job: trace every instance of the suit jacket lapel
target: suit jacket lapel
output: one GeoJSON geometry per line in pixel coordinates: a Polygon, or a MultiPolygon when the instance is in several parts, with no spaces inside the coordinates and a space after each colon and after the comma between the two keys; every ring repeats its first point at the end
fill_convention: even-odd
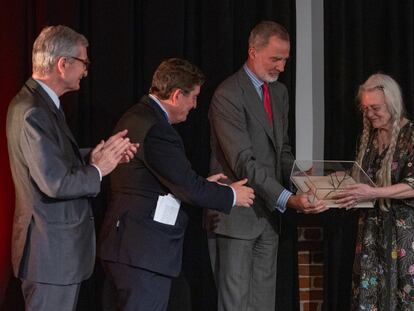
{"type": "Polygon", "coordinates": [[[145,102],[143,103],[151,107],[158,116],[159,117],[169,123],[168,118],[166,114],[152,98],[146,95],[142,101],[145,102]]]}
{"type": "Polygon", "coordinates": [[[273,129],[276,146],[281,147],[283,144],[283,123],[284,125],[283,115],[282,111],[280,109],[280,105],[276,104],[278,103],[282,103],[283,101],[279,93],[275,91],[274,87],[269,87],[269,89],[271,100],[273,119],[273,129]]]}
{"type": "Polygon", "coordinates": [[[42,98],[43,102],[52,113],[55,117],[61,128],[63,132],[69,139],[72,144],[73,149],[80,159],[84,164],[84,161],[79,151],[79,147],[68,126],[66,122],[51,98],[37,82],[30,77],[26,84],[31,89],[35,92],[42,98]]]}
{"type": "MultiPolygon", "coordinates": [[[[240,81],[240,85],[246,95],[246,107],[251,115],[255,116],[263,127],[266,133],[276,148],[276,145],[274,131],[269,122],[261,100],[256,90],[243,68],[241,68],[239,72],[240,81]]],[[[270,94],[271,98],[272,105],[272,109],[275,107],[274,102],[275,102],[272,98],[272,94],[270,94]]],[[[273,122],[275,119],[273,117],[273,122]]]]}

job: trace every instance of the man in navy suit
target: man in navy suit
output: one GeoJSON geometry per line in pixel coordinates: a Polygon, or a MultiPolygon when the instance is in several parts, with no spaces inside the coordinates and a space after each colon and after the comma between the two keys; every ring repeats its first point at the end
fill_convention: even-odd
{"type": "Polygon", "coordinates": [[[189,111],[196,107],[198,94],[205,78],[197,67],[182,59],[170,59],[161,63],[154,74],[149,96],[145,96],[135,105],[126,112],[117,125],[117,129],[126,127],[132,140],[140,142],[141,147],[136,156],[130,163],[118,168],[111,177],[112,199],[101,230],[99,249],[99,255],[103,262],[107,275],[116,288],[118,308],[122,310],[146,311],[167,309],[171,280],[179,274],[181,268],[183,239],[188,216],[180,208],[180,201],[205,208],[212,208],[228,214],[234,206],[248,207],[253,203],[254,195],[253,190],[245,185],[248,180],[244,179],[227,186],[215,182],[226,176],[218,174],[205,179],[195,173],[186,157],[183,142],[172,125],[186,120],[189,111]],[[167,213],[176,213],[166,221],[156,217],[161,210],[167,213]]]}

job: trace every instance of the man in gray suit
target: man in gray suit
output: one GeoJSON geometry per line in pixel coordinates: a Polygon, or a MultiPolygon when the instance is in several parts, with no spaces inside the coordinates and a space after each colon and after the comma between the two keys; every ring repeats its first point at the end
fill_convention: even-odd
{"type": "Polygon", "coordinates": [[[95,237],[93,216],[88,198],[96,196],[99,192],[102,177],[108,174],[121,162],[128,162],[136,153],[138,145],[130,143],[126,137],[127,131],[121,131],[105,141],[101,141],[91,152],[79,148],[66,123],[59,99],[66,92],[78,90],[81,79],[87,75],[89,62],[87,55],[88,42],[84,36],[65,26],[53,26],[44,28],[34,43],[32,56],[33,73],[9,105],[7,120],[7,135],[9,156],[16,194],[16,200],[12,240],[12,262],[15,275],[22,280],[22,290],[27,310],[75,310],[81,281],[89,277],[92,273],[95,260],[95,237]]]}
{"type": "Polygon", "coordinates": [[[252,209],[233,209],[230,215],[216,214],[215,239],[210,239],[218,297],[218,310],[235,310],[239,311],[252,310],[275,310],[277,249],[280,223],[280,215],[287,207],[306,213],[317,213],[327,209],[322,202],[316,201],[311,205],[308,193],[293,195],[287,188],[290,170],[294,160],[288,140],[288,95],[286,87],[277,81],[279,73],[283,72],[290,50],[289,33],[280,25],[269,20],[258,24],[251,32],[249,39],[248,59],[240,70],[225,80],[217,89],[212,100],[209,113],[211,125],[212,171],[222,171],[232,180],[246,178],[257,195],[252,209]]]}

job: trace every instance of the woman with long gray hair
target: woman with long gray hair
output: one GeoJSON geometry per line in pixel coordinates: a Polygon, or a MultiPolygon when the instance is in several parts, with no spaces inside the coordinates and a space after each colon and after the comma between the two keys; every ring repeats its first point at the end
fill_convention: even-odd
{"type": "Polygon", "coordinates": [[[405,117],[400,87],[390,76],[382,74],[374,74],[360,87],[357,98],[363,115],[363,131],[360,140],[357,161],[372,179],[377,187],[360,184],[349,187],[342,195],[338,196],[338,203],[347,207],[354,207],[358,202],[376,199],[375,208],[360,211],[353,277],[352,310],[414,310],[414,148],[414,124],[405,117]]]}

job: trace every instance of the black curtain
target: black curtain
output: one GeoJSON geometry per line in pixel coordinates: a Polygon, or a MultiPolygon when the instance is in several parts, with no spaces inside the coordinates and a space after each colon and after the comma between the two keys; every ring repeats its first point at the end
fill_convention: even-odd
{"type": "MultiPolygon", "coordinates": [[[[153,71],[163,59],[171,57],[180,57],[188,59],[198,65],[208,77],[200,95],[197,109],[191,113],[187,121],[177,127],[184,140],[188,156],[195,170],[202,175],[207,176],[208,172],[210,150],[209,145],[209,128],[207,113],[210,99],[215,89],[221,81],[238,69],[246,59],[248,34],[253,26],[260,21],[267,19],[276,20],[286,26],[292,35],[292,55],[294,55],[295,15],[294,1],[183,1],[125,1],[115,4],[90,0],[81,10],[83,18],[80,22],[83,31],[92,42],[89,51],[93,64],[89,80],[81,93],[85,100],[80,101],[77,114],[83,126],[79,128],[80,139],[86,139],[85,131],[89,131],[90,139],[95,142],[104,134],[108,135],[123,112],[148,91],[153,71]]],[[[190,220],[186,236],[182,275],[173,284],[170,306],[170,310],[183,310],[183,305],[191,305],[193,310],[216,310],[215,288],[210,269],[207,247],[207,239],[201,227],[202,209],[187,208],[190,220]]],[[[296,235],[295,217],[289,214],[286,219],[280,250],[279,267],[279,284],[277,297],[279,308],[285,310],[298,310],[297,286],[296,235]]],[[[282,78],[293,97],[295,66],[291,61],[282,78]]],[[[106,198],[97,203],[96,214],[103,215],[106,198]]],[[[294,108],[291,112],[291,129],[294,129],[294,108]]],[[[96,217],[99,231],[99,216],[96,217]]],[[[95,288],[88,291],[93,294],[95,288]]],[[[95,277],[100,278],[100,272],[95,277]]]]}
{"type": "MultiPolygon", "coordinates": [[[[209,128],[207,113],[210,99],[215,89],[221,81],[240,68],[246,59],[248,34],[253,26],[262,20],[275,20],[284,25],[291,34],[291,58],[280,80],[287,85],[291,97],[290,126],[290,137],[294,140],[295,27],[295,0],[227,0],[203,1],[177,0],[173,1],[147,0],[104,1],[100,0],[51,1],[47,0],[33,2],[20,0],[27,18],[20,27],[25,28],[26,54],[30,55],[32,44],[42,25],[53,24],[66,24],[84,34],[90,41],[89,56],[92,62],[88,78],[82,81],[81,90],[64,96],[63,103],[68,122],[81,146],[91,146],[110,135],[119,117],[142,96],[148,92],[153,72],[161,61],[170,57],[183,57],[198,65],[208,77],[200,95],[197,109],[191,113],[186,123],[177,127],[183,138],[189,158],[195,170],[203,176],[207,176],[210,156],[209,139],[209,128]]],[[[211,275],[205,234],[201,228],[201,209],[189,208],[190,222],[185,243],[183,273],[173,286],[170,310],[183,310],[183,305],[191,305],[193,310],[215,310],[215,295],[214,282],[211,275]]],[[[278,266],[278,310],[298,310],[296,231],[295,215],[287,212],[280,244],[278,266]]],[[[99,263],[97,263],[94,275],[83,284],[80,295],[78,310],[109,310],[111,298],[99,263]]],[[[103,192],[93,201],[97,232],[104,216],[109,185],[103,183],[103,192]]],[[[18,310],[15,300],[6,299],[5,310],[18,310]]],[[[18,288],[13,281],[7,294],[17,296],[18,288]]]]}
{"type": "MultiPolygon", "coordinates": [[[[332,1],[324,1],[325,46],[325,159],[354,160],[357,141],[361,130],[362,122],[355,98],[358,88],[372,73],[381,72],[391,75],[399,83],[402,88],[405,103],[409,118],[414,114],[414,2],[407,0],[396,1],[386,0],[362,0],[332,1]]],[[[329,211],[324,216],[325,260],[325,283],[324,310],[349,310],[352,268],[356,233],[357,212],[329,211]]]]}

